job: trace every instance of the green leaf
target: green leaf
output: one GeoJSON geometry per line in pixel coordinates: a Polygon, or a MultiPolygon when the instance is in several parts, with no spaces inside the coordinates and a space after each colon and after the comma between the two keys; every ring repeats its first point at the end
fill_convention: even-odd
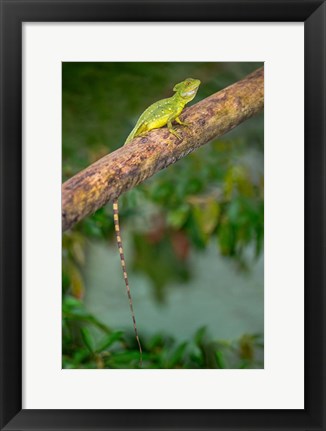
{"type": "Polygon", "coordinates": [[[111,329],[104,324],[87,311],[81,301],[71,296],[65,296],[62,306],[62,315],[64,319],[72,320],[73,321],[86,322],[90,323],[107,333],[111,333],[111,329]]]}
{"type": "Polygon", "coordinates": [[[89,331],[86,327],[84,327],[80,329],[82,339],[89,352],[92,353],[94,352],[94,343],[91,335],[89,331]]]}
{"type": "Polygon", "coordinates": [[[105,350],[113,344],[118,341],[122,341],[124,338],[123,332],[121,331],[117,331],[119,332],[115,332],[107,336],[99,345],[96,350],[97,353],[103,352],[105,350]]]}
{"type": "Polygon", "coordinates": [[[227,220],[225,220],[219,225],[218,234],[218,241],[221,253],[226,256],[234,255],[235,253],[235,248],[236,242],[235,231],[234,227],[230,225],[227,220]]]}
{"type": "Polygon", "coordinates": [[[176,229],[180,229],[185,223],[189,215],[189,209],[190,209],[189,205],[185,204],[173,210],[168,211],[167,220],[168,225],[176,229]]]}
{"type": "Polygon", "coordinates": [[[138,351],[126,351],[122,352],[119,352],[112,354],[112,360],[115,364],[119,365],[126,364],[130,365],[131,362],[138,362],[139,360],[139,356],[140,356],[138,351]]]}
{"type": "Polygon", "coordinates": [[[224,357],[222,352],[218,350],[218,351],[215,352],[216,361],[218,368],[224,369],[227,368],[225,362],[224,357]]]}
{"type": "Polygon", "coordinates": [[[220,207],[217,201],[213,199],[208,199],[201,207],[201,217],[202,229],[205,234],[210,235],[214,230],[217,225],[220,212],[220,207]]]}
{"type": "Polygon", "coordinates": [[[70,279],[70,286],[72,295],[77,298],[82,298],[84,294],[85,287],[84,286],[84,282],[80,271],[76,265],[72,262],[70,261],[68,265],[67,266],[68,275],[70,279]]]}
{"type": "Polygon", "coordinates": [[[207,328],[208,327],[204,326],[200,328],[199,328],[196,333],[194,337],[195,342],[197,346],[199,346],[203,343],[207,333],[207,328]]]}
{"type": "Polygon", "coordinates": [[[169,367],[172,368],[178,364],[182,364],[184,355],[186,350],[188,346],[188,343],[186,342],[181,343],[174,352],[172,356],[169,361],[169,367]]]}

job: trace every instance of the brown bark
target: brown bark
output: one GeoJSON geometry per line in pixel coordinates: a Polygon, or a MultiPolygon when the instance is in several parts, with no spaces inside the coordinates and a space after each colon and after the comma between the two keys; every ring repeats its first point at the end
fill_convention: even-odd
{"type": "Polygon", "coordinates": [[[156,129],[144,136],[135,138],[132,142],[107,155],[66,181],[62,187],[62,228],[64,232],[78,222],[121,194],[170,165],[211,140],[226,133],[247,119],[263,110],[264,102],[264,68],[259,68],[242,80],[185,109],[180,117],[183,122],[190,123],[191,127],[175,126],[182,138],[180,141],[170,133],[167,128],[156,129]]]}

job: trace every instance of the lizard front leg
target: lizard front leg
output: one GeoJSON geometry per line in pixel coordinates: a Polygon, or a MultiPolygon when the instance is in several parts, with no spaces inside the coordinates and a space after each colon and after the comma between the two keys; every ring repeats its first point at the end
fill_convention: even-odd
{"type": "Polygon", "coordinates": [[[181,121],[179,117],[176,117],[175,120],[178,124],[188,127],[190,127],[190,124],[185,122],[181,121]]]}

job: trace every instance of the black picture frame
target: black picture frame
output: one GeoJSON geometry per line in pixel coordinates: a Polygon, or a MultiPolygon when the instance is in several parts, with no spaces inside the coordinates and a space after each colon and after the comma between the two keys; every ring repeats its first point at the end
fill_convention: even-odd
{"type": "Polygon", "coordinates": [[[325,1],[294,0],[282,1],[271,0],[181,1],[109,1],[75,0],[59,1],[1,0],[1,212],[1,246],[0,250],[1,278],[1,345],[0,422],[1,430],[32,430],[37,429],[66,430],[105,430],[206,430],[210,429],[309,430],[326,430],[325,410],[326,400],[325,337],[326,333],[325,280],[324,260],[325,250],[325,1]],[[94,22],[98,21],[150,21],[291,22],[304,22],[305,43],[305,236],[305,410],[22,410],[22,63],[22,22],[94,22]]]}

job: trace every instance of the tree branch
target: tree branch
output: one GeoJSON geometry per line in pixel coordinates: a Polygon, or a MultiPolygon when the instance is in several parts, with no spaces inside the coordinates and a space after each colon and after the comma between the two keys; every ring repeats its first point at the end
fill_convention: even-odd
{"type": "Polygon", "coordinates": [[[190,127],[178,126],[178,132],[183,137],[180,141],[165,128],[153,130],[144,136],[137,137],[130,143],[105,156],[65,182],[62,187],[62,228],[64,232],[78,222],[121,194],[170,165],[211,140],[226,133],[247,119],[261,111],[264,105],[264,68],[259,68],[242,80],[220,91],[192,106],[184,110],[181,116],[182,121],[190,123],[190,127]]]}

